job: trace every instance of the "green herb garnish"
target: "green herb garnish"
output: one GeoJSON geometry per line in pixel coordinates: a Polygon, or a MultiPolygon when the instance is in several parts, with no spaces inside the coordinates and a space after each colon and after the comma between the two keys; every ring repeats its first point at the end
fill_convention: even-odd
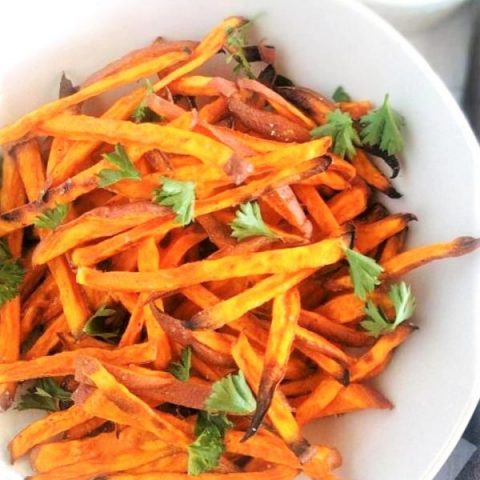
{"type": "Polygon", "coordinates": [[[119,168],[115,170],[111,169],[104,169],[99,172],[98,177],[98,183],[99,187],[106,187],[124,179],[136,180],[137,181],[141,179],[141,175],[130,160],[124,148],[120,143],[115,146],[114,152],[103,155],[104,159],[109,161],[119,168]]]}
{"type": "Polygon", "coordinates": [[[230,224],[232,231],[232,236],[238,240],[242,240],[249,237],[256,236],[263,236],[271,238],[276,238],[278,237],[265,223],[262,217],[259,205],[257,202],[250,202],[241,205],[236,212],[235,219],[230,224]]]}
{"type": "Polygon", "coordinates": [[[61,387],[51,378],[42,378],[37,380],[34,386],[29,389],[26,393],[22,395],[16,407],[17,410],[36,409],[51,411],[56,411],[60,410],[63,402],[71,402],[71,393],[65,390],[61,387]]]}
{"type": "Polygon", "coordinates": [[[25,271],[19,260],[14,259],[6,242],[2,239],[0,242],[0,306],[2,306],[9,301],[15,298],[19,293],[19,289],[23,279],[25,271]]]}
{"type": "Polygon", "coordinates": [[[343,87],[344,86],[338,86],[334,92],[332,96],[332,99],[336,102],[350,102],[351,100],[351,96],[347,93],[343,87]]]}
{"type": "Polygon", "coordinates": [[[190,375],[191,363],[191,347],[185,347],[181,353],[181,357],[180,361],[171,363],[169,370],[170,373],[183,382],[185,382],[189,379],[190,375]]]}
{"type": "Polygon", "coordinates": [[[59,204],[54,208],[48,209],[38,216],[33,222],[34,225],[39,228],[50,229],[54,229],[60,225],[65,219],[68,213],[69,208],[67,204],[59,204]]]}
{"type": "Polygon", "coordinates": [[[353,158],[356,154],[356,150],[355,146],[360,146],[361,142],[358,134],[354,127],[352,118],[349,113],[337,109],[327,113],[326,118],[327,122],[325,124],[315,128],[309,133],[315,138],[328,136],[332,137],[333,147],[333,152],[343,158],[346,156],[349,158],[353,158]]]}
{"type": "Polygon", "coordinates": [[[195,190],[196,186],[195,182],[187,181],[180,181],[162,177],[161,181],[163,185],[153,191],[153,201],[157,203],[171,208],[177,215],[176,220],[179,224],[184,225],[191,223],[194,219],[195,197],[195,190]]]}

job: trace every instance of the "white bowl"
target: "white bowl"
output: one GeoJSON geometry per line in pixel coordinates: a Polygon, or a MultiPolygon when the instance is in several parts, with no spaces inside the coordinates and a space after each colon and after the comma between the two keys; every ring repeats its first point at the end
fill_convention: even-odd
{"type": "Polygon", "coordinates": [[[405,32],[409,32],[429,27],[440,21],[457,8],[468,0],[362,0],[368,5],[399,29],[405,32]]]}
{"type": "MultiPolygon", "coordinates": [[[[72,13],[70,1],[28,2],[18,0],[14,2],[0,2],[0,59],[0,124],[4,124],[40,104],[55,97],[60,72],[64,69],[74,81],[81,81],[88,73],[130,49],[141,46],[159,34],[172,38],[200,38],[223,17],[233,14],[253,15],[263,13],[258,22],[261,34],[278,47],[284,72],[296,81],[329,94],[340,83],[356,97],[381,101],[385,92],[389,92],[393,103],[408,121],[407,146],[402,173],[395,183],[404,196],[400,201],[389,202],[395,211],[410,211],[418,214],[419,222],[411,227],[410,244],[415,245],[447,240],[459,235],[480,234],[480,151],[472,133],[454,100],[426,63],[406,41],[384,22],[358,3],[349,0],[297,1],[243,0],[239,2],[224,0],[124,0],[82,1],[72,13]]],[[[343,475],[347,480],[432,480],[459,438],[480,396],[479,347],[479,303],[476,297],[480,284],[480,258],[478,254],[433,264],[417,271],[408,277],[417,295],[418,305],[415,321],[421,328],[395,355],[392,365],[379,379],[378,386],[397,406],[393,411],[369,411],[321,421],[309,430],[314,438],[339,447],[344,457],[343,475]]],[[[0,479],[18,480],[22,477],[7,463],[6,442],[31,418],[29,413],[14,411],[0,416],[0,479]]]]}

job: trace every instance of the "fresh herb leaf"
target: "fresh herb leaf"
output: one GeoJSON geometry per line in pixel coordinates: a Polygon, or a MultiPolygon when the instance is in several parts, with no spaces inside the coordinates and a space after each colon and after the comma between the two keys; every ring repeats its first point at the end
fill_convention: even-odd
{"type": "Polygon", "coordinates": [[[175,362],[171,363],[169,370],[171,374],[175,376],[175,377],[183,382],[185,382],[189,379],[190,375],[191,363],[191,347],[187,347],[182,350],[181,355],[181,359],[179,362],[175,362]]]}
{"type": "Polygon", "coordinates": [[[237,75],[243,72],[248,78],[255,79],[255,75],[252,70],[251,66],[246,57],[244,48],[247,46],[246,32],[252,26],[252,22],[249,21],[239,27],[234,28],[230,27],[226,29],[227,36],[226,40],[226,44],[229,52],[226,57],[226,63],[228,64],[235,60],[237,64],[232,71],[237,75]]]}
{"type": "Polygon", "coordinates": [[[252,413],[256,408],[256,401],[244,377],[243,372],[239,371],[239,373],[234,375],[230,374],[213,384],[211,393],[204,404],[204,409],[210,413],[214,413],[221,412],[242,415],[252,413]]]}
{"type": "Polygon", "coordinates": [[[83,333],[87,334],[87,335],[101,338],[105,340],[109,340],[118,338],[120,334],[120,329],[116,325],[113,330],[109,329],[105,321],[107,319],[117,314],[116,310],[107,307],[103,305],[88,319],[83,328],[83,333]]]}
{"type": "Polygon", "coordinates": [[[414,312],[416,304],[415,298],[412,293],[410,287],[405,284],[405,282],[392,285],[389,292],[389,296],[395,308],[395,318],[393,322],[389,321],[382,309],[369,300],[365,308],[365,312],[367,315],[367,319],[361,322],[361,326],[370,334],[375,337],[384,334],[392,332],[402,323],[411,317],[414,312]]]}
{"type": "Polygon", "coordinates": [[[382,106],[374,110],[363,116],[360,120],[362,127],[361,136],[364,143],[371,146],[378,145],[380,149],[388,153],[388,155],[393,155],[399,153],[404,147],[404,141],[401,132],[404,122],[403,118],[390,107],[389,100],[389,95],[387,94],[384,99],[382,106]]]}
{"type": "Polygon", "coordinates": [[[17,410],[38,409],[49,411],[59,411],[62,403],[71,401],[71,393],[61,388],[52,378],[43,378],[37,380],[35,385],[29,389],[24,395],[22,395],[16,407],[17,410]]]}
{"type": "Polygon", "coordinates": [[[99,187],[105,187],[113,184],[123,179],[140,180],[141,178],[140,174],[132,163],[127,154],[124,147],[119,143],[115,147],[114,152],[102,155],[104,158],[120,168],[118,170],[106,169],[101,170],[97,176],[99,178],[98,183],[99,187]]]}
{"type": "Polygon", "coordinates": [[[383,272],[383,268],[373,259],[349,248],[345,248],[345,255],[349,265],[349,270],[354,288],[354,292],[356,296],[363,300],[366,300],[367,295],[373,291],[376,286],[380,284],[379,276],[383,272]]]}
{"type": "Polygon", "coordinates": [[[334,92],[332,96],[332,99],[336,102],[350,102],[351,100],[351,96],[347,93],[343,87],[344,86],[338,86],[334,92]]]}
{"type": "Polygon", "coordinates": [[[23,267],[19,261],[13,258],[6,242],[2,239],[0,242],[0,306],[13,299],[19,294],[19,290],[25,271],[23,267]]]}
{"type": "Polygon", "coordinates": [[[349,158],[353,158],[355,156],[356,152],[355,146],[361,145],[361,141],[356,130],[355,130],[352,119],[349,113],[337,109],[326,114],[326,118],[327,122],[323,125],[315,128],[309,133],[315,138],[327,136],[331,136],[333,144],[333,151],[344,159],[345,155],[349,158]]]}
{"type": "MultiPolygon", "coordinates": [[[[137,108],[133,111],[132,115],[132,119],[137,123],[152,122],[157,122],[162,120],[162,118],[148,107],[146,103],[146,99],[144,98],[137,108]]],[[[146,92],[145,97],[151,94],[155,94],[152,83],[146,78],[145,83],[146,92]]]]}
{"type": "Polygon", "coordinates": [[[169,207],[177,214],[176,219],[177,222],[183,225],[191,223],[194,218],[195,198],[195,190],[196,186],[195,182],[187,181],[180,181],[174,180],[164,177],[161,180],[162,184],[161,187],[154,190],[153,193],[153,201],[159,204],[169,207]]]}
{"type": "Polygon", "coordinates": [[[209,428],[216,427],[223,437],[227,429],[234,427],[234,425],[228,418],[225,414],[211,414],[207,412],[203,411],[199,411],[196,422],[195,429],[195,434],[196,436],[200,435],[204,431],[209,428]]]}
{"type": "Polygon", "coordinates": [[[223,439],[216,428],[207,428],[197,437],[195,441],[188,446],[188,475],[198,475],[203,472],[211,470],[218,466],[220,458],[225,449],[225,447],[223,439]]]}
{"type": "Polygon", "coordinates": [[[230,224],[232,231],[232,237],[233,237],[239,240],[254,236],[263,236],[271,238],[277,238],[277,235],[264,223],[259,206],[257,202],[250,202],[241,205],[236,212],[235,219],[230,224]]]}
{"type": "Polygon", "coordinates": [[[39,228],[54,229],[60,225],[65,219],[67,215],[69,208],[67,204],[58,204],[55,208],[47,209],[34,220],[33,224],[39,228]]]}

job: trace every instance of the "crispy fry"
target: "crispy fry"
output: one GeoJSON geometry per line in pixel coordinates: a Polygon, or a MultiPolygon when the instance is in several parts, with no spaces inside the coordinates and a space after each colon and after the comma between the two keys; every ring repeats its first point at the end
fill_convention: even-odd
{"type": "Polygon", "coordinates": [[[317,418],[333,415],[337,415],[365,409],[393,409],[393,404],[382,395],[371,387],[362,384],[352,383],[342,389],[334,400],[322,411],[316,414],[317,418]]]}
{"type": "Polygon", "coordinates": [[[322,371],[318,371],[302,379],[282,383],[279,388],[284,395],[288,397],[295,397],[307,394],[312,392],[319,383],[326,378],[326,374],[322,371]]]}
{"type": "Polygon", "coordinates": [[[102,273],[85,267],[78,270],[77,279],[79,283],[100,289],[112,289],[118,291],[131,291],[142,292],[161,291],[165,292],[207,281],[211,281],[252,275],[294,273],[301,269],[313,269],[334,263],[343,257],[343,239],[329,239],[315,244],[288,249],[281,249],[272,251],[226,257],[218,259],[195,262],[178,267],[150,273],[134,272],[125,272],[120,276],[115,272],[106,272],[102,273]]]}
{"type": "Polygon", "coordinates": [[[257,400],[257,407],[244,438],[247,439],[253,435],[258,429],[262,422],[271,404],[274,393],[284,376],[286,368],[294,342],[296,332],[295,328],[297,324],[300,313],[300,297],[298,289],[294,288],[275,298],[273,304],[272,323],[270,329],[268,341],[265,352],[263,369],[258,389],[257,400]]]}
{"type": "Polygon", "coordinates": [[[380,263],[383,264],[389,260],[393,257],[397,255],[403,250],[407,235],[408,227],[397,234],[389,238],[385,243],[382,250],[380,257],[380,263]]]}
{"type": "Polygon", "coordinates": [[[40,337],[36,341],[34,344],[22,357],[26,360],[30,360],[44,356],[48,354],[59,342],[58,332],[59,333],[68,331],[68,327],[64,315],[59,315],[56,319],[52,320],[40,337]]]}
{"type": "Polygon", "coordinates": [[[349,113],[354,120],[359,120],[363,116],[367,114],[373,107],[371,101],[351,101],[349,102],[339,102],[338,105],[342,111],[349,113]]]}
{"type": "Polygon", "coordinates": [[[385,335],[380,338],[370,350],[361,357],[357,361],[350,369],[352,382],[360,381],[373,370],[383,363],[391,351],[400,345],[414,331],[414,327],[406,324],[402,324],[393,332],[385,335]]]}
{"type": "Polygon", "coordinates": [[[87,355],[94,357],[103,361],[120,365],[131,364],[139,364],[148,363],[154,360],[156,355],[155,347],[148,343],[142,343],[114,350],[109,350],[93,348],[87,348],[80,350],[63,352],[46,357],[42,357],[28,361],[18,361],[4,364],[0,364],[0,383],[26,380],[46,377],[59,376],[73,374],[75,370],[75,362],[78,357],[87,355]]]}
{"type": "MultiPolygon", "coordinates": [[[[85,357],[79,356],[76,360],[76,376],[80,381],[84,375],[94,383],[100,392],[119,410],[132,417],[129,424],[133,423],[163,439],[168,435],[170,441],[172,441],[180,447],[184,446],[187,441],[187,437],[183,432],[179,430],[168,420],[166,415],[152,409],[145,403],[133,394],[123,385],[116,380],[102,365],[99,361],[92,357],[85,357]]],[[[91,400],[95,393],[94,391],[90,396],[85,399],[77,395],[74,400],[79,403],[85,409],[90,409],[86,405],[92,403],[102,411],[97,402],[101,402],[100,397],[91,400]]]]}
{"type": "MultiPolygon", "coordinates": [[[[291,412],[288,403],[281,393],[277,391],[274,394],[270,408],[267,414],[270,420],[280,435],[299,459],[300,463],[304,465],[304,468],[308,468],[307,473],[313,476],[321,476],[326,474],[333,468],[338,465],[338,452],[332,450],[327,448],[328,452],[326,456],[323,449],[310,446],[308,442],[302,437],[300,429],[291,412]]],[[[259,359],[245,336],[241,334],[237,342],[233,348],[232,353],[237,364],[244,373],[250,385],[256,393],[258,391],[261,375],[261,371],[259,359]]]]}
{"type": "MultiPolygon", "coordinates": [[[[382,276],[383,279],[390,278],[397,278],[402,276],[414,269],[436,260],[464,255],[473,251],[480,247],[480,240],[472,237],[458,237],[452,241],[419,247],[414,248],[401,253],[389,259],[382,265],[384,269],[382,276]]],[[[325,284],[328,289],[336,291],[352,288],[351,280],[349,276],[341,276],[341,277],[329,279],[325,284]]]]}
{"type": "Polygon", "coordinates": [[[72,405],[69,409],[52,413],[43,418],[32,423],[25,428],[13,438],[9,445],[10,458],[13,462],[30,451],[34,447],[65,431],[90,419],[90,415],[78,407],[72,405]]]}
{"type": "Polygon", "coordinates": [[[393,186],[388,178],[381,172],[377,168],[365,152],[358,148],[357,153],[352,160],[352,165],[356,168],[358,175],[366,181],[366,183],[392,198],[400,198],[401,196],[393,186]]]}
{"type": "Polygon", "coordinates": [[[33,264],[42,264],[80,245],[105,236],[111,236],[140,224],[144,223],[151,219],[169,215],[170,211],[165,207],[148,202],[140,202],[131,204],[107,206],[96,208],[71,221],[56,228],[54,232],[44,238],[36,248],[33,257],[33,264]]]}
{"type": "Polygon", "coordinates": [[[326,379],[321,381],[315,389],[299,407],[296,412],[296,418],[300,425],[304,425],[317,417],[337,396],[344,387],[341,383],[333,379],[326,379]]]}
{"type": "Polygon", "coordinates": [[[338,223],[342,224],[351,220],[361,213],[366,209],[370,191],[364,182],[357,178],[350,188],[335,195],[327,204],[338,223]]]}

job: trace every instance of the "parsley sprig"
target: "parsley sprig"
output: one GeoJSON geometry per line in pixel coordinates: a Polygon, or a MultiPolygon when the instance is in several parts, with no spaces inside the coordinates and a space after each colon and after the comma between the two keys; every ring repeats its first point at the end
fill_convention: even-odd
{"type": "Polygon", "coordinates": [[[356,296],[365,301],[368,294],[374,290],[376,286],[380,284],[379,276],[383,272],[383,268],[373,259],[354,250],[349,248],[345,248],[345,255],[349,265],[349,270],[354,288],[354,292],[356,296]]]}
{"type": "Polygon", "coordinates": [[[255,79],[256,77],[252,70],[251,66],[246,57],[244,49],[247,45],[246,33],[252,25],[250,21],[236,28],[230,27],[226,29],[227,36],[226,41],[226,45],[229,52],[226,57],[226,64],[230,64],[234,59],[237,63],[233,70],[235,74],[245,73],[248,78],[255,79]]]}
{"type": "Polygon", "coordinates": [[[339,85],[335,90],[332,96],[332,99],[336,102],[349,102],[351,101],[351,97],[346,91],[343,86],[339,85]]]}
{"type": "Polygon", "coordinates": [[[395,319],[391,322],[389,321],[382,309],[369,300],[365,308],[367,319],[361,322],[361,326],[372,336],[377,337],[382,334],[393,332],[400,324],[407,320],[413,315],[416,305],[416,301],[411,289],[405,282],[397,283],[390,286],[389,297],[394,306],[395,312],[395,319]]]}
{"type": "Polygon", "coordinates": [[[19,290],[25,271],[19,260],[14,259],[6,242],[2,239],[0,242],[0,306],[3,306],[7,302],[13,299],[19,294],[19,290]]]}
{"type": "Polygon", "coordinates": [[[382,106],[373,110],[361,118],[360,122],[362,126],[361,135],[363,142],[368,145],[373,146],[377,145],[385,152],[389,155],[393,155],[398,153],[404,149],[404,141],[401,132],[404,122],[403,118],[390,107],[389,99],[389,95],[386,94],[382,106]]]}
{"type": "Polygon", "coordinates": [[[16,407],[17,410],[36,409],[51,411],[57,411],[61,409],[63,402],[71,402],[71,393],[65,390],[61,387],[52,378],[42,378],[37,380],[34,386],[29,389],[26,393],[22,395],[16,407]]]}
{"type": "Polygon", "coordinates": [[[49,229],[54,229],[60,225],[65,219],[68,213],[69,208],[67,204],[58,204],[56,207],[46,210],[36,218],[33,222],[34,225],[40,228],[49,229]]]}
{"type": "Polygon", "coordinates": [[[224,437],[227,429],[234,426],[225,414],[245,415],[252,413],[256,408],[256,401],[248,385],[241,370],[238,374],[226,376],[213,384],[211,393],[204,404],[204,411],[198,414],[195,428],[196,440],[188,448],[188,475],[197,475],[203,472],[211,470],[218,466],[220,458],[225,449],[224,437]]]}
{"type": "Polygon", "coordinates": [[[191,347],[185,347],[182,351],[180,361],[176,362],[172,362],[168,371],[178,379],[185,382],[190,378],[191,360],[191,347]]]}
{"type": "Polygon", "coordinates": [[[354,126],[353,121],[349,113],[337,109],[326,114],[326,122],[324,125],[314,128],[311,132],[312,137],[316,138],[328,136],[332,137],[333,147],[333,152],[342,157],[354,158],[356,151],[356,146],[361,146],[361,140],[354,126]]]}
{"type": "Polygon", "coordinates": [[[265,223],[262,217],[259,205],[257,202],[250,202],[241,205],[236,212],[235,219],[230,224],[232,231],[232,237],[233,237],[240,241],[253,236],[263,236],[271,238],[276,238],[278,237],[265,223]]]}
{"type": "Polygon", "coordinates": [[[145,85],[146,91],[144,99],[132,113],[132,119],[137,123],[152,122],[156,122],[162,120],[162,118],[148,107],[146,101],[147,96],[155,93],[153,86],[149,79],[145,79],[145,85]]]}
{"type": "Polygon", "coordinates": [[[187,181],[180,181],[162,177],[161,181],[163,185],[153,191],[153,201],[159,204],[169,207],[177,214],[176,219],[177,222],[182,225],[186,225],[192,222],[194,218],[195,200],[195,190],[196,186],[195,182],[187,181]]]}
{"type": "Polygon", "coordinates": [[[131,161],[128,156],[125,149],[121,144],[117,144],[114,149],[114,152],[108,153],[103,155],[104,158],[114,164],[119,169],[103,169],[98,174],[98,183],[99,187],[105,187],[113,184],[123,179],[127,179],[139,181],[142,177],[131,161]]]}
{"type": "Polygon", "coordinates": [[[117,314],[116,310],[103,305],[97,309],[97,311],[88,319],[83,328],[83,333],[90,336],[98,337],[107,341],[116,339],[120,336],[121,330],[120,325],[112,323],[110,326],[107,320],[112,318],[117,314]]]}

